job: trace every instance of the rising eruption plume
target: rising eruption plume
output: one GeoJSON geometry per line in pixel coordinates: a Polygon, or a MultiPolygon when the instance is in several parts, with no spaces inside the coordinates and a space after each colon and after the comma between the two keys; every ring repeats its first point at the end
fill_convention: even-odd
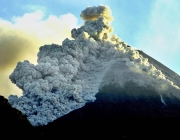
{"type": "MultiPolygon", "coordinates": [[[[9,95],[9,102],[14,107],[20,110],[22,113],[27,115],[30,122],[33,126],[45,125],[62,116],[76,109],[83,107],[88,102],[92,102],[96,100],[95,96],[102,82],[102,80],[109,67],[116,62],[123,62],[127,66],[129,71],[142,71],[147,75],[151,75],[156,83],[165,87],[170,87],[179,91],[179,87],[175,85],[169,80],[165,76],[162,72],[149,63],[147,59],[140,55],[138,51],[124,43],[117,35],[112,35],[113,28],[110,26],[113,19],[110,8],[107,6],[101,6],[95,7],[88,7],[81,12],[81,16],[85,23],[79,29],[72,29],[71,34],[73,39],[66,38],[61,45],[54,44],[41,46],[38,53],[38,65],[31,64],[27,59],[23,62],[19,62],[10,77],[11,81],[19,87],[23,91],[23,95],[20,97],[13,95],[9,95]]],[[[136,78],[133,82],[137,82],[136,78]]],[[[126,80],[122,79],[120,80],[124,81],[126,80]]],[[[165,103],[162,96],[161,97],[165,103]]]]}

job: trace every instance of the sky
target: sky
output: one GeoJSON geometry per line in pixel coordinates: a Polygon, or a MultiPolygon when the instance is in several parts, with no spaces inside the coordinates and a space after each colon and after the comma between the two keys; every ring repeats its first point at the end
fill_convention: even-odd
{"type": "Polygon", "coordinates": [[[9,76],[13,71],[16,66],[17,62],[21,61],[28,60],[32,63],[36,64],[37,55],[39,47],[45,44],[61,44],[65,38],[71,38],[71,29],[77,28],[83,24],[80,14],[87,6],[97,6],[101,4],[109,6],[112,12],[114,19],[112,26],[114,30],[113,34],[117,34],[121,39],[121,40],[134,47],[143,51],[168,67],[175,72],[180,75],[180,14],[180,0],[92,0],[88,1],[82,0],[8,0],[0,0],[0,74],[0,95],[7,97],[11,94],[21,94],[21,91],[9,80],[9,76]]]}

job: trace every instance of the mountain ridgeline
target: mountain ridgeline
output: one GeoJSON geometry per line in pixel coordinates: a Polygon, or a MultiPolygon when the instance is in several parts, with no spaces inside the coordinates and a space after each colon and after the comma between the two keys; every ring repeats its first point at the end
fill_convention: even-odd
{"type": "Polygon", "coordinates": [[[19,87],[23,91],[22,96],[11,95],[6,99],[1,97],[0,111],[2,115],[0,121],[3,132],[2,135],[15,134],[14,136],[23,137],[20,131],[30,137],[36,138],[71,137],[80,139],[91,138],[105,138],[110,135],[112,139],[119,138],[119,139],[138,138],[146,139],[149,138],[165,138],[168,136],[173,137],[178,136],[176,132],[180,122],[180,76],[175,73],[165,66],[142,51],[135,49],[124,42],[116,35],[110,35],[113,31],[111,24],[113,18],[109,7],[101,5],[97,7],[88,7],[81,12],[81,16],[84,21],[83,25],[76,29],[72,29],[71,33],[73,39],[66,38],[61,45],[54,44],[41,46],[38,53],[37,65],[31,64],[27,59],[23,62],[19,62],[13,72],[9,77],[11,81],[19,87]]]}

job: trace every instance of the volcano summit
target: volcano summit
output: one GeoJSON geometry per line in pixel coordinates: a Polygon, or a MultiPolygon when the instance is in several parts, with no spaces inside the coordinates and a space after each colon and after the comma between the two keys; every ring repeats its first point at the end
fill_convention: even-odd
{"type": "MultiPolygon", "coordinates": [[[[8,102],[15,108],[21,111],[28,119],[31,124],[39,128],[43,128],[49,135],[54,132],[53,124],[58,124],[63,127],[68,126],[103,126],[107,124],[111,125],[116,124],[124,125],[124,118],[128,119],[129,124],[133,119],[141,120],[149,118],[153,119],[172,118],[180,118],[180,77],[175,73],[143,52],[135,49],[124,42],[116,35],[111,35],[113,31],[111,24],[113,18],[109,7],[101,5],[97,7],[88,7],[81,12],[81,16],[84,21],[84,25],[77,29],[71,29],[72,40],[67,38],[63,41],[61,45],[54,44],[41,46],[38,53],[38,65],[31,64],[27,59],[23,62],[19,62],[10,77],[12,82],[22,89],[23,93],[21,97],[10,95],[8,102]]],[[[125,131],[130,126],[126,125],[125,131]]]]}

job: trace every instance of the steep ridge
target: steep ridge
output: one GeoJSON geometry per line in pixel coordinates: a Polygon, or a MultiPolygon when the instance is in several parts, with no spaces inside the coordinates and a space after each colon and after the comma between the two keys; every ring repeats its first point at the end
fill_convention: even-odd
{"type": "Polygon", "coordinates": [[[180,88],[171,80],[164,75],[161,70],[156,67],[152,64],[135,49],[129,46],[116,35],[111,35],[113,29],[111,25],[113,18],[109,7],[101,5],[97,7],[88,7],[80,13],[84,23],[80,28],[72,29],[71,34],[73,38],[72,40],[66,38],[61,45],[54,44],[41,46],[38,53],[38,65],[31,64],[27,59],[23,62],[19,62],[10,77],[11,81],[19,87],[23,91],[23,95],[19,97],[12,95],[8,97],[8,102],[15,108],[19,110],[26,115],[33,126],[46,125],[60,117],[84,106],[89,102],[94,102],[96,99],[95,95],[97,94],[99,89],[112,83],[118,84],[122,89],[127,82],[132,82],[137,84],[142,87],[150,87],[155,89],[161,102],[166,105],[172,104],[176,98],[177,103],[180,99],[180,88]]]}
{"type": "Polygon", "coordinates": [[[138,50],[138,51],[144,58],[148,58],[148,61],[156,67],[157,69],[161,70],[164,75],[170,80],[174,82],[174,84],[180,87],[180,76],[176,73],[172,71],[172,70],[165,66],[161,63],[157,61],[153,58],[142,51],[138,50]]]}
{"type": "Polygon", "coordinates": [[[99,6],[97,7],[89,7],[82,11],[81,16],[84,21],[84,25],[77,29],[71,31],[73,39],[65,39],[61,45],[54,44],[41,46],[38,53],[38,65],[31,64],[27,59],[23,62],[19,62],[10,77],[11,81],[19,87],[23,91],[23,95],[19,97],[12,95],[8,97],[8,104],[6,99],[2,98],[1,108],[3,116],[2,120],[4,128],[7,123],[7,129],[12,126],[15,130],[8,131],[18,136],[18,129],[28,135],[45,138],[59,137],[62,136],[68,138],[73,134],[75,138],[94,138],[98,136],[105,139],[107,136],[116,137],[124,139],[131,138],[163,138],[167,136],[175,137],[176,133],[176,126],[179,126],[180,108],[180,77],[175,73],[162,64],[141,51],[135,49],[129,46],[115,35],[111,35],[113,29],[110,25],[113,19],[109,7],[105,6],[99,6]],[[15,111],[15,117],[8,113],[8,109],[15,111]],[[25,117],[25,125],[21,125],[24,121],[20,119],[22,115],[25,117]],[[22,112],[22,114],[17,114],[18,110],[22,112]],[[80,134],[82,133],[87,135],[84,137],[80,134]]]}
{"type": "Polygon", "coordinates": [[[1,139],[9,138],[13,136],[13,138],[24,138],[24,136],[29,137],[34,137],[38,136],[38,133],[36,133],[34,128],[30,123],[27,118],[27,116],[23,115],[22,112],[14,108],[9,104],[7,99],[2,96],[0,96],[0,128],[1,132],[0,133],[1,139]]]}

